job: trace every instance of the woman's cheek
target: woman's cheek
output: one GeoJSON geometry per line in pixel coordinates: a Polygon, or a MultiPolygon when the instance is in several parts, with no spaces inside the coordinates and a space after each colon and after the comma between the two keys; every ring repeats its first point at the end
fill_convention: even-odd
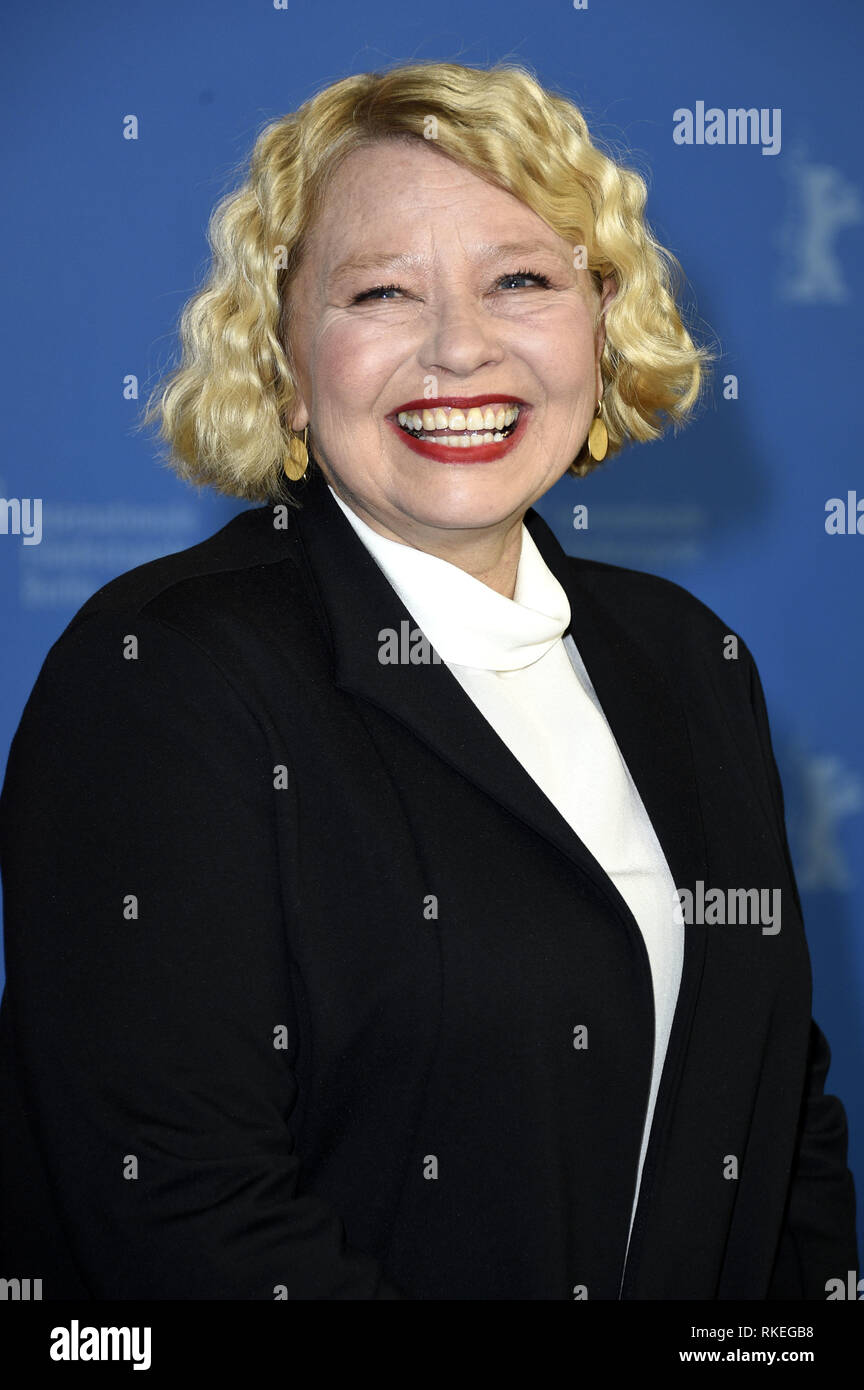
{"type": "Polygon", "coordinates": [[[391,372],[402,365],[417,349],[416,335],[403,315],[399,321],[379,315],[369,315],[358,321],[332,324],[320,333],[315,356],[315,372],[318,379],[319,397],[326,390],[338,395],[345,395],[349,384],[352,395],[362,391],[364,397],[376,395],[376,385],[385,384],[391,372]]]}

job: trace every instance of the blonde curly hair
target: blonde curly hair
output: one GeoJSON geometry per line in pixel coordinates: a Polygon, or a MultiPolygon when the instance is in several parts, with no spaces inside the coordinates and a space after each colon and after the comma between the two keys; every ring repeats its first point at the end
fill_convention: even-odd
{"type": "MultiPolygon", "coordinates": [[[[180,321],[182,361],[150,394],[141,425],[159,421],[161,438],[170,442],[170,463],[183,478],[233,496],[267,502],[285,496],[283,464],[298,455],[290,422],[298,399],[290,356],[288,292],[331,177],[342,160],[354,150],[387,137],[433,138],[436,150],[521,200],[562,237],[585,249],[584,263],[599,291],[604,277],[613,276],[618,290],[605,312],[606,339],[601,361],[609,456],[629,441],[650,441],[689,418],[698,399],[711,352],[693,342],[676,305],[677,282],[684,283],[679,261],[656,241],[643,217],[648,188],[640,175],[615,161],[593,144],[584,117],[568,99],[545,90],[523,66],[503,62],[486,69],[441,62],[422,62],[344,78],[320,91],[293,112],[265,126],[256,140],[246,181],[216,204],[208,231],[213,260],[204,286],[185,304],[180,321]]],[[[585,444],[569,471],[583,477],[595,466],[585,444]]]]}

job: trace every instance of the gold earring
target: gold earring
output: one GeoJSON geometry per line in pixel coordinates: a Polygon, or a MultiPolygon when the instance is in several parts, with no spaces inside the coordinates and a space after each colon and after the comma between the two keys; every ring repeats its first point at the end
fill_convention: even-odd
{"type": "Polygon", "coordinates": [[[293,481],[299,481],[305,475],[308,464],[308,425],[304,428],[302,440],[298,433],[292,432],[288,445],[288,455],[283,461],[283,468],[288,478],[293,481]]]}
{"type": "Polygon", "coordinates": [[[605,422],[602,417],[602,397],[597,404],[597,408],[588,433],[588,451],[591,458],[596,462],[602,461],[606,456],[608,445],[608,433],[605,422]]]}

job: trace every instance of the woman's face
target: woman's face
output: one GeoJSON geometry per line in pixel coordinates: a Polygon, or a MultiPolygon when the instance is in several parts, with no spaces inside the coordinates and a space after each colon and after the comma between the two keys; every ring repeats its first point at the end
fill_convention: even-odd
{"type": "MultiPolygon", "coordinates": [[[[574,268],[574,249],[521,202],[438,153],[432,142],[387,140],[353,152],[336,171],[290,294],[289,340],[299,391],[294,429],[308,427],[316,458],[335,491],[377,531],[432,551],[513,527],[528,507],[557,481],[582,447],[602,389],[599,366],[604,327],[594,328],[599,299],[586,269],[574,268]],[[476,434],[471,448],[457,441],[476,434]],[[400,411],[411,432],[399,426],[400,411]]],[[[603,306],[615,289],[606,287],[603,306]]]]}

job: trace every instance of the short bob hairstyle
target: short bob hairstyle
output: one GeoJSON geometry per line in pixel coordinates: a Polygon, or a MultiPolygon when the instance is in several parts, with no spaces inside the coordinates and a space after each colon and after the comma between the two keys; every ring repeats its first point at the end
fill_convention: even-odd
{"type": "MultiPolygon", "coordinates": [[[[606,341],[601,363],[609,456],[629,441],[650,441],[691,416],[711,353],[691,339],[676,305],[676,282],[684,283],[679,262],[656,241],[642,216],[648,191],[641,176],[607,156],[592,141],[583,115],[567,98],[548,92],[519,64],[503,63],[484,69],[443,62],[423,62],[345,78],[323,89],[293,112],[265,126],[257,138],[246,180],[215,206],[208,232],[213,259],[204,286],[185,304],[180,321],[182,361],[150,394],[142,426],[159,420],[161,438],[170,442],[170,462],[183,479],[230,495],[265,502],[286,498],[284,464],[293,456],[291,424],[297,399],[290,354],[290,288],[329,181],[342,160],[354,150],[386,138],[434,139],[436,150],[522,201],[576,248],[599,293],[603,278],[613,276],[618,289],[606,312],[606,341]]],[[[584,446],[569,472],[584,477],[595,465],[584,446]]]]}

